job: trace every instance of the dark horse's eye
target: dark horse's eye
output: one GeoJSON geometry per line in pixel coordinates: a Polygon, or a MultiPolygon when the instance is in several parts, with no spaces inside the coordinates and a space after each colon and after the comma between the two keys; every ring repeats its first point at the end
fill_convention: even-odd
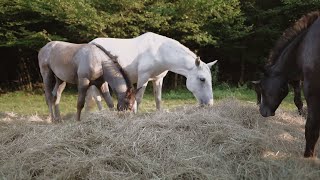
{"type": "Polygon", "coordinates": [[[201,82],[205,82],[205,78],[199,78],[201,82]]]}

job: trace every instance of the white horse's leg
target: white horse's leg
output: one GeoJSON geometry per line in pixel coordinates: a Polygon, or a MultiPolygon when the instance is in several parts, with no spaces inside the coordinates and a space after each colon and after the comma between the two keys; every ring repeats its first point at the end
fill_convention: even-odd
{"type": "Polygon", "coordinates": [[[101,93],[109,108],[112,109],[114,108],[114,104],[112,98],[111,94],[110,96],[109,86],[108,88],[108,83],[106,82],[102,84],[100,88],[100,93],[101,93]]]}
{"type": "Polygon", "coordinates": [[[94,86],[90,86],[87,91],[86,97],[85,100],[85,111],[91,111],[89,110],[93,109],[94,103],[94,99],[93,97],[95,96],[94,91],[95,86],[94,88],[94,86]]]}
{"type": "Polygon", "coordinates": [[[163,78],[160,78],[152,81],[153,83],[153,91],[155,99],[156,105],[157,110],[160,110],[161,108],[161,102],[162,90],[163,78]]]}
{"type": "Polygon", "coordinates": [[[95,85],[92,85],[88,88],[85,100],[85,110],[88,111],[89,111],[94,108],[94,104],[96,103],[98,107],[99,110],[102,110],[101,97],[100,89],[99,91],[95,85]]]}
{"type": "Polygon", "coordinates": [[[52,90],[53,97],[54,107],[55,120],[57,121],[61,121],[61,119],[59,105],[61,97],[61,95],[66,85],[66,82],[64,82],[58,78],[56,77],[55,76],[56,82],[53,92],[52,90]]]}
{"type": "Polygon", "coordinates": [[[99,110],[101,111],[102,109],[101,99],[101,95],[100,90],[98,90],[96,86],[94,86],[91,88],[92,94],[92,96],[95,101],[97,105],[99,110]]]}
{"type": "Polygon", "coordinates": [[[137,84],[137,88],[141,88],[136,94],[137,110],[138,111],[140,103],[141,103],[146,87],[148,83],[149,77],[145,76],[143,76],[141,75],[138,80],[137,84]]]}
{"type": "Polygon", "coordinates": [[[86,93],[89,87],[89,83],[90,83],[89,79],[85,78],[79,78],[78,83],[78,96],[77,107],[76,120],[79,121],[80,121],[80,115],[82,110],[84,106],[85,101],[86,93]]]}

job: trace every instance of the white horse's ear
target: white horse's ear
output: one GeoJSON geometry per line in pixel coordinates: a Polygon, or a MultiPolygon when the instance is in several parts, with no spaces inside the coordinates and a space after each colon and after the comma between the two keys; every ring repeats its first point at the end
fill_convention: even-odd
{"type": "Polygon", "coordinates": [[[207,63],[208,67],[211,69],[212,66],[217,63],[218,60],[216,60],[210,63],[207,63]]]}
{"type": "Polygon", "coordinates": [[[200,57],[197,57],[195,61],[196,66],[198,67],[200,64],[200,57]]]}

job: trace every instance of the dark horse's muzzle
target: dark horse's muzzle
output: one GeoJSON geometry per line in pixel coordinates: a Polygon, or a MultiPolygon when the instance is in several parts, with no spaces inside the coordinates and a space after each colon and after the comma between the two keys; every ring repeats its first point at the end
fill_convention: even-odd
{"type": "Polygon", "coordinates": [[[261,115],[264,117],[274,116],[275,115],[275,111],[273,111],[269,108],[263,107],[260,106],[259,110],[261,115]]]}

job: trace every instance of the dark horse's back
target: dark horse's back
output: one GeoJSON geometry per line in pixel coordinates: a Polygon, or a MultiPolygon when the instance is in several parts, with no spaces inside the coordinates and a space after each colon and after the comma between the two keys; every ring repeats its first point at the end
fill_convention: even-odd
{"type": "Polygon", "coordinates": [[[314,85],[312,86],[318,86],[320,87],[320,38],[320,18],[318,18],[311,26],[310,28],[305,31],[307,31],[305,36],[300,46],[300,48],[299,52],[301,52],[297,63],[301,63],[302,67],[303,75],[305,80],[304,83],[310,83],[314,85]]]}

